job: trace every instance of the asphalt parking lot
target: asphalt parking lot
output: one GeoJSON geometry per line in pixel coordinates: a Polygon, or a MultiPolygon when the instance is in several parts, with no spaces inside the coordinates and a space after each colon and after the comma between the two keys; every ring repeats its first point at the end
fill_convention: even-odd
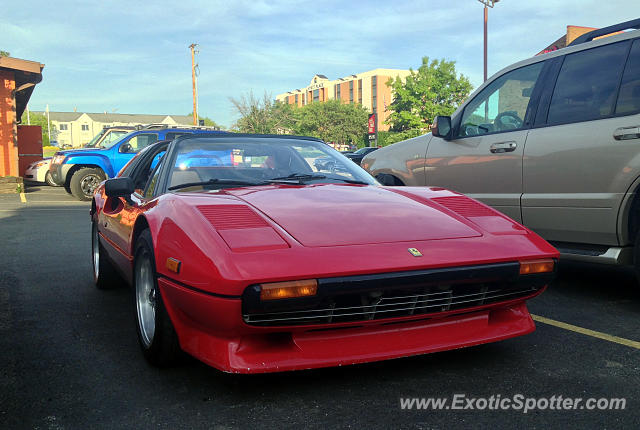
{"type": "Polygon", "coordinates": [[[537,330],[528,336],[472,348],[364,365],[280,374],[241,376],[224,374],[189,358],[176,368],[160,370],[148,366],[139,351],[134,326],[132,296],[127,288],[101,292],[93,287],[91,273],[89,203],[75,201],[62,188],[30,187],[24,195],[0,195],[0,428],[212,428],[221,429],[255,427],[276,428],[451,428],[464,427],[609,428],[636,427],[640,419],[640,334],[637,327],[640,314],[640,288],[629,270],[562,263],[559,277],[542,296],[530,302],[530,311],[537,317],[537,330]],[[517,395],[534,399],[581,398],[584,402],[575,409],[494,410],[478,399],[511,398],[517,395]],[[473,400],[475,409],[402,410],[401,398],[446,398],[452,401],[456,395],[473,400]],[[583,404],[588,399],[625,398],[625,410],[587,410],[583,404]]]}

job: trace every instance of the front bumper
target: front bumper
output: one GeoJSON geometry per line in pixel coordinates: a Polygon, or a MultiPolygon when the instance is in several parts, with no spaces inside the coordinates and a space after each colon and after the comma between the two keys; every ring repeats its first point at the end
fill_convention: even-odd
{"type": "Polygon", "coordinates": [[[67,174],[73,165],[69,164],[51,164],[49,171],[51,174],[51,178],[54,183],[59,186],[64,186],[66,181],[67,174]]]}
{"type": "Polygon", "coordinates": [[[526,297],[472,308],[451,310],[428,315],[330,324],[316,324],[307,326],[263,327],[248,325],[242,318],[242,301],[240,297],[224,297],[203,293],[160,276],[158,283],[163,299],[179,338],[182,349],[204,362],[223,371],[235,373],[263,373],[347,365],[409,356],[453,349],[502,340],[532,332],[535,328],[524,301],[542,292],[544,288],[526,297]]]}

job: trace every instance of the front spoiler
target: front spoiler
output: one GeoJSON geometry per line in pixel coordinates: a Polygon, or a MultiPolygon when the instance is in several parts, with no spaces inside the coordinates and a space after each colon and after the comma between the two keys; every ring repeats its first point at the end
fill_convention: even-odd
{"type": "Polygon", "coordinates": [[[523,299],[494,305],[489,309],[459,311],[455,314],[435,315],[420,319],[379,320],[371,323],[321,327],[297,327],[293,329],[250,327],[241,320],[241,300],[237,298],[226,298],[207,295],[187,289],[161,277],[158,282],[163,299],[179,338],[181,348],[198,359],[222,371],[234,373],[265,373],[337,366],[377,361],[454,349],[502,340],[532,332],[536,329],[523,299]]]}

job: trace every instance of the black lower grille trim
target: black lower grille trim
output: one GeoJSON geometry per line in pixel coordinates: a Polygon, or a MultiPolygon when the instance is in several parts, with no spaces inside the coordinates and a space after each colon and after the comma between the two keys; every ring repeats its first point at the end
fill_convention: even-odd
{"type": "Polygon", "coordinates": [[[252,286],[246,289],[243,295],[243,319],[248,325],[263,326],[290,326],[344,323],[426,315],[465,309],[522,298],[536,293],[551,280],[552,274],[519,276],[519,262],[488,265],[418,271],[319,279],[317,297],[260,302],[259,298],[260,286],[252,286]]]}

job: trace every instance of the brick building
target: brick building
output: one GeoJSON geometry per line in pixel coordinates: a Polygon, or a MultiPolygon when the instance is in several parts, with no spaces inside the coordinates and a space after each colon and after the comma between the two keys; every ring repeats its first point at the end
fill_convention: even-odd
{"type": "Polygon", "coordinates": [[[39,133],[32,133],[34,127],[19,126],[21,117],[36,86],[42,79],[42,70],[45,66],[37,62],[7,57],[0,57],[0,177],[7,176],[20,176],[20,158],[34,156],[27,150],[22,151],[21,148],[34,147],[39,143],[39,150],[41,155],[42,151],[41,142],[33,141],[35,135],[36,139],[39,133]]]}
{"type": "Polygon", "coordinates": [[[276,96],[276,100],[298,106],[302,106],[316,102],[324,102],[328,100],[340,100],[344,103],[358,103],[376,115],[378,122],[378,130],[385,131],[390,128],[385,122],[390,113],[387,108],[392,102],[391,88],[385,84],[389,79],[399,77],[404,80],[410,74],[409,70],[383,69],[381,68],[332,80],[323,75],[318,74],[313,77],[309,85],[303,88],[289,91],[276,96]]]}

